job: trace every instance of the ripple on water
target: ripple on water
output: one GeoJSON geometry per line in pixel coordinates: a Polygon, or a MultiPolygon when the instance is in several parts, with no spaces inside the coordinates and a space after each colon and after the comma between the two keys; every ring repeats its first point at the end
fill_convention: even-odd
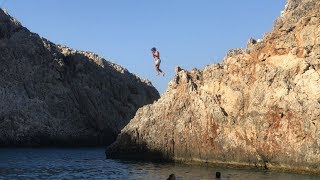
{"type": "Polygon", "coordinates": [[[195,166],[177,164],[161,163],[155,163],[128,161],[113,160],[105,159],[104,148],[48,148],[40,149],[24,148],[20,149],[12,148],[4,148],[0,150],[0,179],[88,179],[166,179],[168,175],[174,173],[178,179],[214,179],[216,170],[222,172],[222,179],[270,179],[293,180],[298,179],[315,180],[320,178],[315,176],[301,175],[285,173],[280,173],[265,171],[245,170],[229,169],[213,167],[195,166]]]}

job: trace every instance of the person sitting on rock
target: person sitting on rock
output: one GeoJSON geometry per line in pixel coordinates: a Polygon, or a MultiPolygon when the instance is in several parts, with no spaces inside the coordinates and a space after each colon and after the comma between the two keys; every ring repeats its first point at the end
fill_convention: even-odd
{"type": "Polygon", "coordinates": [[[161,72],[164,77],[165,73],[166,72],[164,72],[160,69],[160,65],[161,61],[160,58],[160,54],[154,46],[151,50],[153,55],[154,61],[155,59],[155,64],[154,66],[158,76],[160,71],[160,74],[161,72]]]}

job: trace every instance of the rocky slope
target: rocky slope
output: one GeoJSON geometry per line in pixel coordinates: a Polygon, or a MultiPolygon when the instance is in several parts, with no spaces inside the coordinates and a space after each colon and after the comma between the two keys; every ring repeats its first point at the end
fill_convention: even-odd
{"type": "Polygon", "coordinates": [[[142,154],[154,158],[188,161],[198,161],[225,165],[246,166],[273,169],[277,169],[320,174],[320,0],[288,0],[285,9],[275,23],[273,30],[258,41],[251,39],[245,49],[230,50],[221,64],[215,64],[208,66],[203,70],[194,69],[190,71],[180,70],[170,83],[167,91],[157,102],[139,109],[134,118],[122,131],[115,143],[108,147],[106,153],[109,158],[138,157],[142,154]]]}
{"type": "Polygon", "coordinates": [[[107,61],[93,53],[74,50],[66,47],[56,45],[29,31],[16,20],[0,9],[0,146],[24,146],[59,145],[106,145],[115,140],[116,136],[134,115],[138,108],[159,98],[159,94],[150,82],[139,78],[120,66],[107,61]]]}

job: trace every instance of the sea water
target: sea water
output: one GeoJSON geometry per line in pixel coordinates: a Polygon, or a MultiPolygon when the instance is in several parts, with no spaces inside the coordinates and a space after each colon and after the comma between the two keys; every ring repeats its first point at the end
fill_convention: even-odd
{"type": "Polygon", "coordinates": [[[261,180],[259,179],[282,180],[315,180],[319,180],[320,176],[303,175],[287,173],[283,173],[260,170],[250,170],[232,169],[207,166],[185,165],[181,164],[167,163],[141,162],[133,161],[113,160],[105,158],[105,148],[2,148],[0,151],[0,179],[121,179],[125,180],[142,179],[153,179],[151,180],[166,179],[170,174],[174,173],[177,179],[193,179],[198,180],[215,179],[215,174],[217,171],[221,172],[221,179],[234,179],[239,180],[244,179],[261,180]]]}

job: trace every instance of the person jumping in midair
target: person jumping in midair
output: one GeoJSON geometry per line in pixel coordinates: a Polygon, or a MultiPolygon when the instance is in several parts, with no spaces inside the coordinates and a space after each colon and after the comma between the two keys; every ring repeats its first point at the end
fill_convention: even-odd
{"type": "Polygon", "coordinates": [[[160,65],[161,61],[160,58],[160,54],[154,46],[152,49],[151,47],[151,50],[153,55],[154,61],[155,59],[155,64],[154,66],[157,73],[158,76],[160,71],[161,74],[162,72],[163,77],[165,74],[165,72],[160,69],[160,65]]]}

